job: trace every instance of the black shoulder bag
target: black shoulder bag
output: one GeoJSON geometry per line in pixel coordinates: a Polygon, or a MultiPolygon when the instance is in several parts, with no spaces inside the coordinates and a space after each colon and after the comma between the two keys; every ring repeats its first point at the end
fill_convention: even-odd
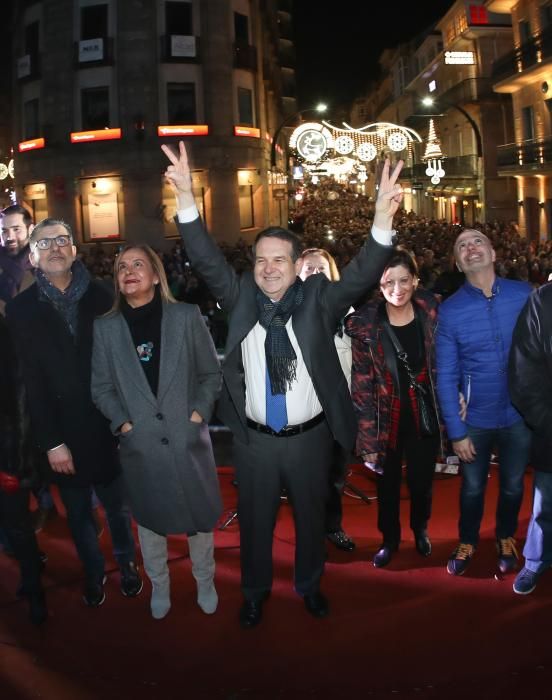
{"type": "Polygon", "coordinates": [[[417,402],[420,435],[424,437],[436,435],[439,431],[439,425],[436,411],[432,396],[427,386],[418,382],[415,375],[408,362],[408,356],[402,347],[395,333],[388,322],[384,322],[384,326],[393,345],[398,358],[405,366],[409,379],[410,387],[414,389],[417,402]]]}

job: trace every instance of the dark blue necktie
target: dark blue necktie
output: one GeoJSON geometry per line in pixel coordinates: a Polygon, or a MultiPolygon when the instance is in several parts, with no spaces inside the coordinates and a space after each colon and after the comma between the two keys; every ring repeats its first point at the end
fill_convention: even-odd
{"type": "Polygon", "coordinates": [[[266,424],[276,432],[280,432],[287,424],[287,414],[285,394],[272,394],[272,389],[268,369],[267,367],[266,374],[266,424]]]}

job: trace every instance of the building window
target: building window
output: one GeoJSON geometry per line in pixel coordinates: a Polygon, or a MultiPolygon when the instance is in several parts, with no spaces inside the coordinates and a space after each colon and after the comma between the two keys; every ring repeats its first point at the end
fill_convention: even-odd
{"type": "Polygon", "coordinates": [[[81,104],[82,126],[82,130],[96,130],[109,127],[110,122],[109,115],[109,87],[98,87],[94,88],[83,89],[81,93],[81,104]]]}
{"type": "Polygon", "coordinates": [[[523,140],[534,140],[534,114],[532,106],[527,106],[522,109],[522,116],[523,140]]]}
{"type": "Polygon", "coordinates": [[[169,124],[196,124],[196,110],[195,87],[195,83],[169,83],[167,86],[167,108],[169,124]]]}
{"type": "Polygon", "coordinates": [[[165,2],[165,26],[167,35],[180,35],[189,36],[193,35],[193,31],[192,2],[169,2],[165,2]]]}
{"type": "Polygon", "coordinates": [[[39,99],[35,98],[25,102],[23,106],[23,136],[24,140],[35,138],[40,135],[39,118],[39,99]]]}
{"type": "Polygon", "coordinates": [[[519,30],[520,40],[521,44],[525,44],[531,40],[531,32],[530,23],[526,20],[519,22],[519,30]]]}
{"type": "Polygon", "coordinates": [[[254,227],[254,210],[253,189],[253,185],[247,185],[243,186],[239,186],[239,202],[240,224],[240,229],[248,229],[254,227]]]}
{"type": "Polygon", "coordinates": [[[38,58],[39,52],[39,22],[37,21],[26,25],[24,38],[25,48],[25,55],[29,55],[31,58],[31,65],[33,66],[38,58]]]}
{"type": "Polygon", "coordinates": [[[238,123],[242,126],[254,126],[253,117],[253,106],[252,91],[245,88],[238,87],[238,123]]]}
{"type": "Polygon", "coordinates": [[[541,30],[543,30],[552,27],[552,4],[542,5],[540,10],[541,16],[541,30]]]}
{"type": "Polygon", "coordinates": [[[108,35],[108,4],[98,4],[96,5],[91,5],[81,8],[81,40],[88,40],[100,38],[106,38],[108,35]]]}
{"type": "Polygon", "coordinates": [[[247,15],[242,14],[238,12],[234,12],[234,27],[235,43],[242,46],[246,46],[249,45],[249,19],[247,15]]]}

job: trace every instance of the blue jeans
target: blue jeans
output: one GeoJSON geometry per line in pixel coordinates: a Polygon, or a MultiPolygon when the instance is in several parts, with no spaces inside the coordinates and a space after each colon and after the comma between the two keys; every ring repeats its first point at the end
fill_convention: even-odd
{"type": "Polygon", "coordinates": [[[529,459],[530,431],[522,420],[510,426],[493,429],[482,429],[467,425],[467,432],[472,441],[476,451],[475,461],[468,463],[462,463],[462,482],[460,496],[460,513],[459,526],[460,542],[477,545],[479,540],[479,531],[484,509],[485,489],[488,481],[490,458],[493,447],[498,448],[499,460],[499,494],[496,515],[496,538],[500,539],[514,536],[518,523],[518,517],[523,495],[524,474],[529,459]]]}
{"type": "MultiPolygon", "coordinates": [[[[84,567],[87,581],[99,581],[103,578],[105,562],[98,541],[97,533],[92,513],[92,487],[78,487],[59,485],[59,492],[67,512],[68,522],[79,557],[84,567]]],[[[123,495],[122,477],[119,477],[107,485],[94,484],[94,489],[105,510],[113,544],[113,552],[120,566],[135,561],[135,545],[131,525],[130,511],[123,495]]]]}
{"type": "Polygon", "coordinates": [[[552,472],[535,471],[534,480],[533,509],[523,552],[526,560],[525,567],[537,574],[552,566],[552,472]]]}

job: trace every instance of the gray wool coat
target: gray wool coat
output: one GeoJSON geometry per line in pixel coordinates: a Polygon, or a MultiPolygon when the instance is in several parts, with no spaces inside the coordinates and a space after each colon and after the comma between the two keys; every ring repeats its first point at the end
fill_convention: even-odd
{"type": "Polygon", "coordinates": [[[126,489],[133,517],[142,526],[163,535],[212,531],[222,510],[218,479],[207,422],[211,415],[221,387],[221,370],[210,334],[196,305],[164,303],[161,330],[161,351],[157,397],[153,394],[141,365],[127,324],[122,314],[117,313],[95,320],[91,386],[93,402],[110,421],[113,433],[119,436],[121,461],[126,489]],[[126,421],[133,422],[132,430],[120,436],[117,429],[126,421]],[[190,422],[190,416],[195,409],[205,420],[200,424],[190,422]]]}

